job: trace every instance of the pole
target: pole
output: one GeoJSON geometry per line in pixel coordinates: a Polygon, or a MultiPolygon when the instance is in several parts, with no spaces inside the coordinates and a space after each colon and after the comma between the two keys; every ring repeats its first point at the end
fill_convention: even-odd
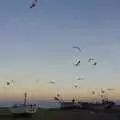
{"type": "Polygon", "coordinates": [[[26,105],[27,93],[25,91],[24,98],[24,106],[26,106],[26,105]]]}

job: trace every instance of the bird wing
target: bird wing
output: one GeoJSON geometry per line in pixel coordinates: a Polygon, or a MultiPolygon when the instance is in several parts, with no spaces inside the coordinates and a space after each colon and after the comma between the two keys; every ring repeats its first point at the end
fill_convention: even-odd
{"type": "Polygon", "coordinates": [[[51,81],[48,83],[54,84],[55,82],[56,81],[51,81]]]}
{"type": "Polygon", "coordinates": [[[80,64],[80,60],[78,60],[77,63],[74,64],[77,66],[80,64]]]}
{"type": "Polygon", "coordinates": [[[29,7],[31,8],[35,7],[35,4],[33,4],[29,7]]]}
{"type": "Polygon", "coordinates": [[[95,59],[93,58],[89,58],[88,61],[89,62],[93,61],[95,59]]]}
{"type": "Polygon", "coordinates": [[[78,87],[77,83],[76,85],[75,83],[74,87],[78,87]]]}
{"type": "Polygon", "coordinates": [[[77,78],[77,80],[84,80],[84,78],[77,78]]]}
{"type": "Polygon", "coordinates": [[[97,64],[97,62],[94,62],[93,65],[96,66],[97,64]]]}
{"type": "Polygon", "coordinates": [[[80,51],[81,51],[80,47],[76,46],[73,46],[73,48],[78,49],[80,51]]]}

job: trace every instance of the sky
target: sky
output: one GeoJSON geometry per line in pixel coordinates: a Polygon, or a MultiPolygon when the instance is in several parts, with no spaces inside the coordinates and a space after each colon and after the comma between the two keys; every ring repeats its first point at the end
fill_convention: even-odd
{"type": "Polygon", "coordinates": [[[1,100],[7,99],[23,99],[23,94],[26,90],[31,93],[32,98],[40,100],[43,99],[53,98],[59,92],[65,99],[70,98],[76,95],[82,97],[91,97],[91,91],[94,90],[99,94],[101,88],[107,89],[108,88],[114,88],[114,91],[109,93],[109,97],[116,99],[119,99],[120,70],[120,53],[119,55],[120,47],[120,33],[119,35],[120,27],[120,1],[118,0],[39,0],[36,7],[29,9],[29,7],[33,0],[1,0],[0,9],[0,90],[1,100]],[[96,67],[92,68],[92,64],[88,63],[88,58],[92,56],[98,63],[96,67]],[[11,86],[5,86],[7,80],[15,80],[15,84],[11,86]],[[73,64],[79,57],[81,61],[80,66],[76,67],[73,64]],[[72,48],[74,46],[80,46],[83,52],[80,52],[72,48]],[[76,80],[76,77],[84,77],[83,81],[76,80]],[[47,82],[53,80],[57,82],[52,85],[47,82]],[[74,84],[78,84],[80,88],[73,88],[74,84]]]}

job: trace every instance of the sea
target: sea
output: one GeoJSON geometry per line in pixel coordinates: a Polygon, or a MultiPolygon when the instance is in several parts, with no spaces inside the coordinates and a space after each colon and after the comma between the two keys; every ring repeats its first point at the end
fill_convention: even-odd
{"type": "MultiPolygon", "coordinates": [[[[38,101],[34,101],[30,103],[32,104],[35,104],[41,108],[60,108],[60,103],[56,101],[48,100],[40,101],[42,100],[38,101]]],[[[8,101],[10,102],[6,101],[8,102],[2,101],[0,101],[0,107],[10,107],[14,105],[15,104],[23,104],[23,102],[19,101],[20,102],[16,101],[8,101]]],[[[120,100],[116,101],[115,100],[116,105],[120,105],[120,100]]]]}
{"type": "MultiPolygon", "coordinates": [[[[44,101],[34,101],[29,103],[34,104],[35,104],[41,108],[60,108],[60,103],[56,101],[52,101],[48,100],[49,101],[46,100],[44,101]]],[[[19,101],[20,102],[16,101],[8,101],[10,102],[6,101],[8,102],[2,101],[0,103],[0,107],[10,107],[14,105],[15,104],[23,104],[23,102],[19,101]]]]}

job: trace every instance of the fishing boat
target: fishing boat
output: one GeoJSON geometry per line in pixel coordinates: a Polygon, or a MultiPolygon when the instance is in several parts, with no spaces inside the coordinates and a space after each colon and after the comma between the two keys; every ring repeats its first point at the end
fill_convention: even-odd
{"type": "MultiPolygon", "coordinates": [[[[72,100],[73,101],[65,101],[61,98],[62,99],[58,98],[58,96],[57,96],[53,98],[55,99],[54,100],[58,101],[60,105],[60,109],[81,109],[82,108],[82,104],[79,102],[75,101],[74,97],[72,100]]],[[[60,97],[61,96],[59,96],[59,97],[60,97]]]]}
{"type": "Polygon", "coordinates": [[[24,104],[16,104],[11,107],[10,110],[12,113],[12,114],[17,115],[21,115],[22,114],[27,115],[31,115],[36,113],[37,111],[37,106],[34,104],[35,105],[31,104],[26,105],[28,104],[26,104],[27,100],[27,94],[25,91],[24,98],[24,104]]]}

